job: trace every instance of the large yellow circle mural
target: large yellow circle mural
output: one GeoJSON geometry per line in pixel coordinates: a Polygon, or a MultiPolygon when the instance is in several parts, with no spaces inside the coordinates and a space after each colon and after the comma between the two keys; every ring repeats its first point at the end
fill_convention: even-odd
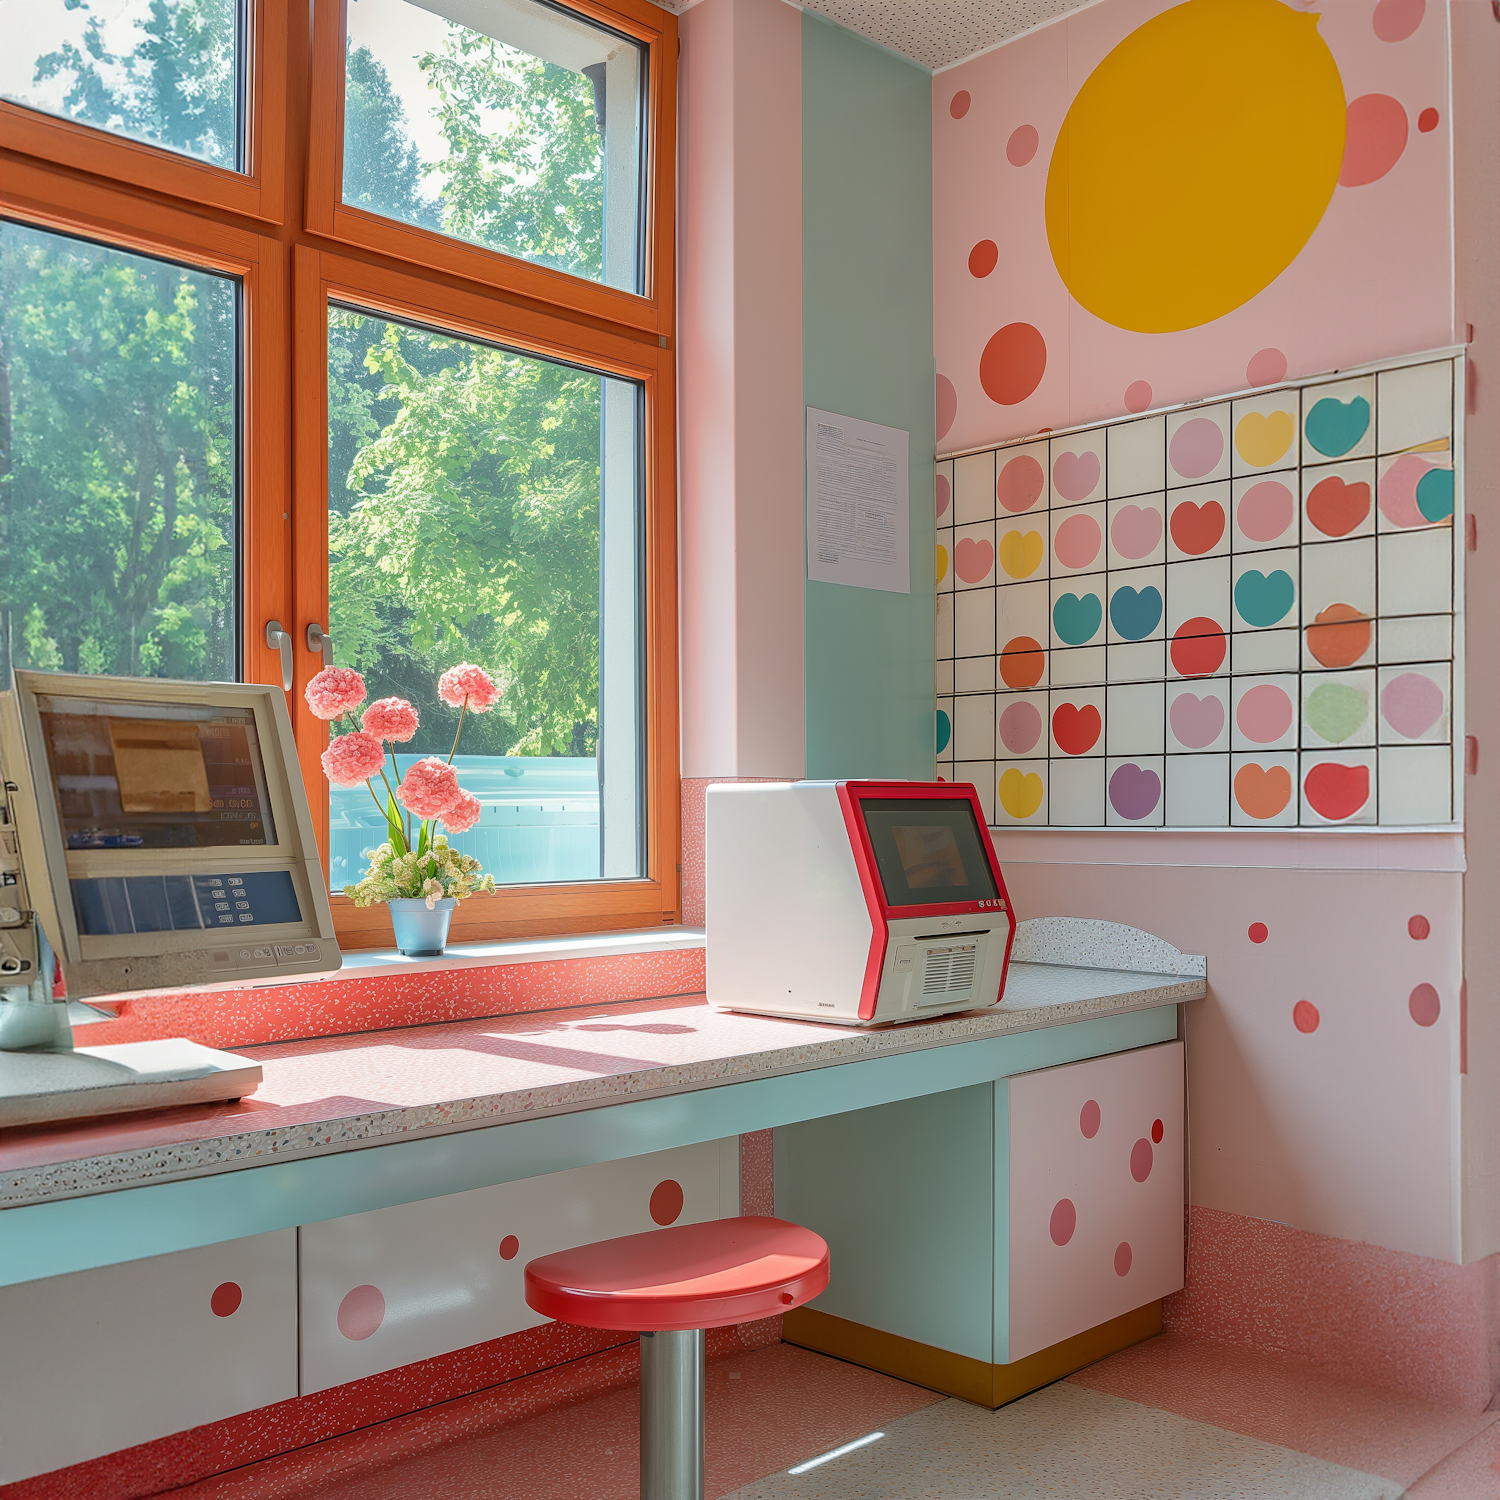
{"type": "Polygon", "coordinates": [[[1345,145],[1346,109],[1343,85],[1335,60],[1317,30],[1318,15],[1294,11],[1280,0],[1187,0],[1131,32],[1092,72],[1071,104],[1052,154],[1046,190],[1046,224],[1053,260],[1068,290],[1083,307],[1114,326],[1140,332],[1168,332],[1199,326],[1232,311],[1264,289],[1294,260],[1321,220],[1337,183],[1345,145]]]}

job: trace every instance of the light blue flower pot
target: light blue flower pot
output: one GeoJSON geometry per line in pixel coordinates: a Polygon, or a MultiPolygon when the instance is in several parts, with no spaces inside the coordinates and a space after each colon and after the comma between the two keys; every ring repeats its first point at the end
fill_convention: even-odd
{"type": "Polygon", "coordinates": [[[457,903],[455,898],[443,898],[436,900],[432,909],[428,908],[425,898],[403,898],[387,901],[393,927],[395,944],[403,956],[418,958],[441,956],[444,950],[453,911],[457,903]]]}

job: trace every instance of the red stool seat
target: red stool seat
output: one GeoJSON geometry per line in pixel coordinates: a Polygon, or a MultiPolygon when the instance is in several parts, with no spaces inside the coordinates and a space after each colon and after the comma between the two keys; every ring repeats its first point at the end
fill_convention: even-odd
{"type": "Polygon", "coordinates": [[[771,1217],[739,1217],[649,1231],[569,1249],[533,1260],[524,1268],[527,1305],[545,1316],[582,1326],[621,1331],[695,1330],[757,1320],[783,1313],[819,1295],[829,1283],[829,1249],[821,1237],[806,1228],[771,1217]]]}

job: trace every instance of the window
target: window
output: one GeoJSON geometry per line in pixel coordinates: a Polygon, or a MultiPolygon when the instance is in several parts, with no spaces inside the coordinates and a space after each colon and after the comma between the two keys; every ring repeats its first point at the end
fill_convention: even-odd
{"type": "MultiPolygon", "coordinates": [[[[307,711],[300,690],[324,662],[307,629],[327,633],[332,660],[364,672],[372,697],[398,693],[418,705],[423,729],[405,751],[448,755],[455,724],[435,693],[437,675],[463,659],[483,664],[506,689],[496,711],[465,726],[460,765],[485,812],[463,839],[504,889],[459,908],[454,940],[670,922],[677,917],[675,574],[671,219],[675,20],[641,0],[554,6],[527,0],[316,0],[310,36],[273,0],[0,0],[12,44],[0,70],[0,494],[0,666],[281,683],[282,659],[264,640],[268,621],[283,625],[296,643],[289,705],[334,891],[357,878],[380,821],[319,772],[327,729],[307,711]],[[305,160],[290,160],[286,141],[308,140],[305,160]]],[[[389,943],[384,914],[334,897],[341,938],[351,948],[389,943]]]]}

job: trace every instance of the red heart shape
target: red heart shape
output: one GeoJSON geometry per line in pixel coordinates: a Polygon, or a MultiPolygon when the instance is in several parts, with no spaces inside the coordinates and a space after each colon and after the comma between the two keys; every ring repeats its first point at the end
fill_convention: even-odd
{"type": "Polygon", "coordinates": [[[1362,765],[1345,765],[1326,761],[1315,765],[1307,774],[1304,781],[1304,793],[1310,806],[1321,816],[1330,820],[1346,819],[1359,811],[1369,798],[1369,767],[1362,765]]]}
{"type": "Polygon", "coordinates": [[[1201,505],[1188,501],[1180,504],[1173,509],[1170,520],[1170,530],[1173,541],[1182,552],[1192,555],[1202,555],[1216,545],[1224,534],[1225,514],[1222,506],[1216,501],[1208,501],[1201,505]]]}
{"type": "Polygon", "coordinates": [[[1370,485],[1364,482],[1347,483],[1337,475],[1320,480],[1308,494],[1306,505],[1308,518],[1317,529],[1327,536],[1340,537],[1352,532],[1369,514],[1371,502],[1370,485]]]}
{"type": "Polygon", "coordinates": [[[1102,728],[1101,717],[1097,708],[1091,704],[1080,707],[1064,702],[1054,712],[1052,718],[1053,738],[1060,749],[1070,755],[1080,755],[1091,749],[1098,741],[1102,728]]]}

